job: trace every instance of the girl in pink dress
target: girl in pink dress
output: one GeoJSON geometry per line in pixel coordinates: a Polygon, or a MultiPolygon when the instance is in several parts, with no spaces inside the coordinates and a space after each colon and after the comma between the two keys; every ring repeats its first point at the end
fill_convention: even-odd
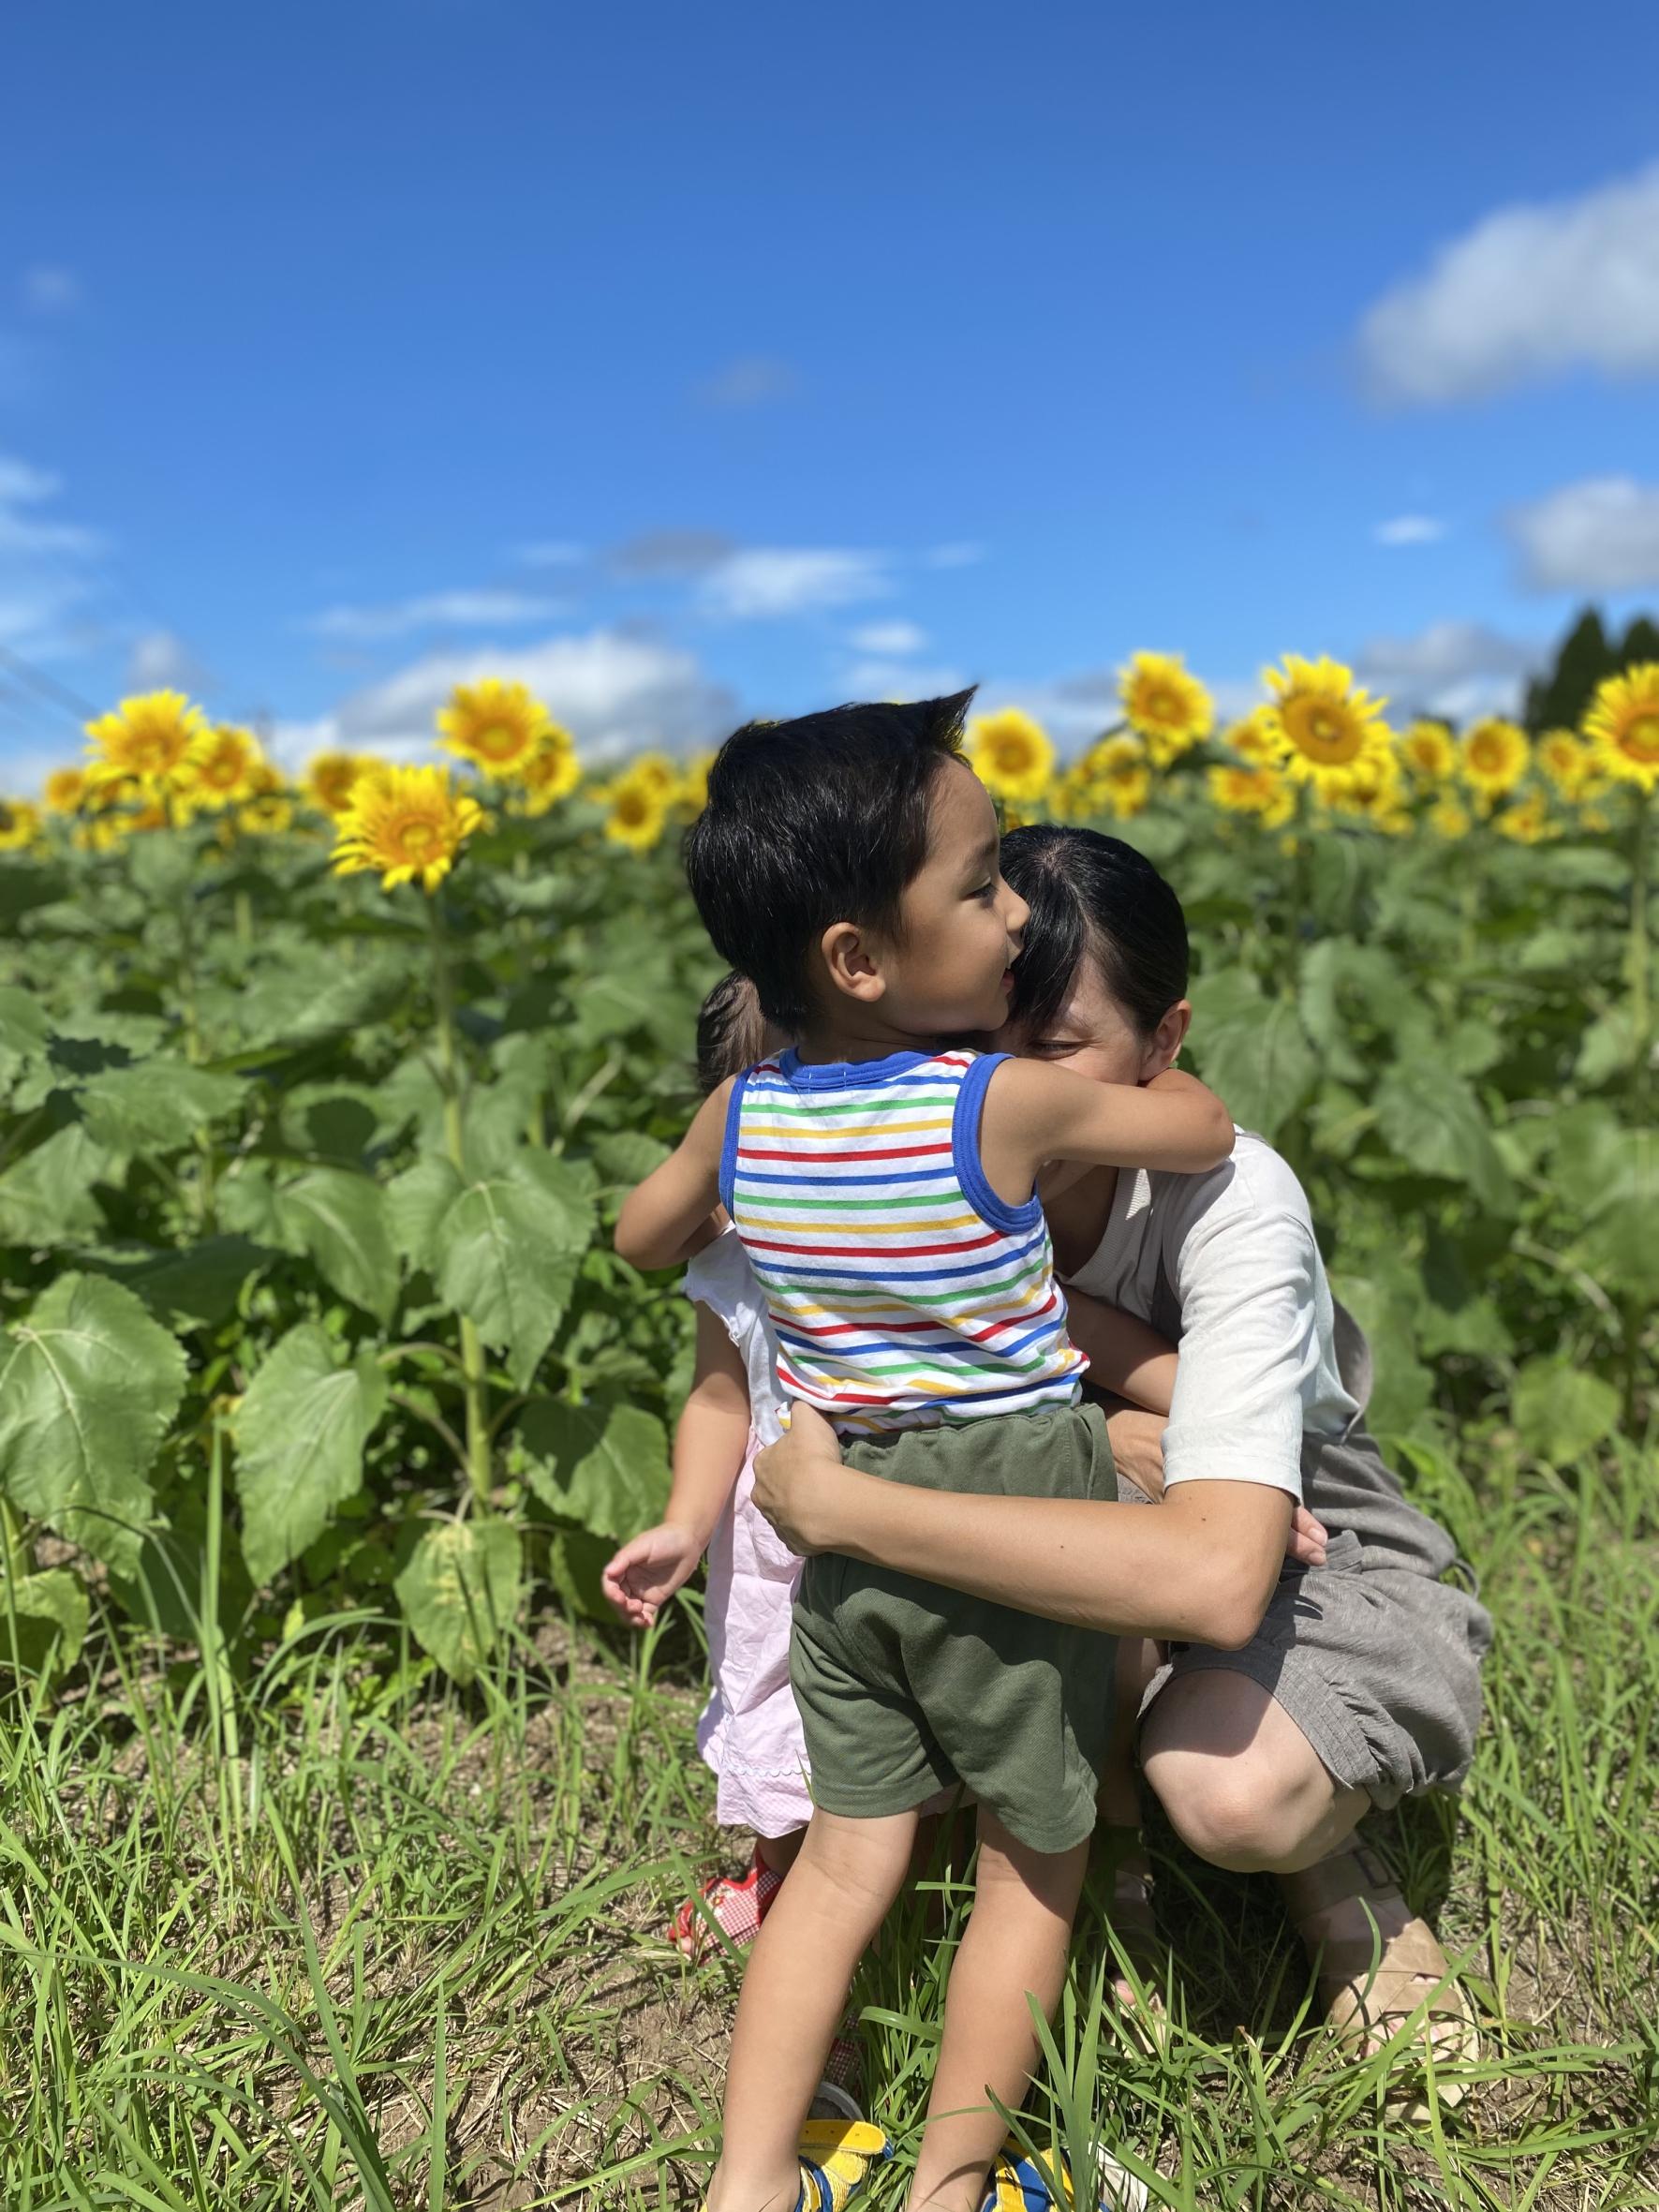
{"type": "MultiPolygon", "coordinates": [[[[704,1614],[713,1687],[696,1730],[698,1748],[718,1777],[717,1818],[722,1825],[748,1828],[757,1838],[751,1864],[742,1878],[718,1877],[678,1909],[669,1932],[678,1947],[694,1956],[711,1941],[711,1920],[739,1948],[752,1939],[797,1850],[811,1810],[802,1730],[788,1680],[789,1623],[801,1565],[750,1502],[755,1454],[781,1433],[774,1337],[765,1303],[736,1235],[728,1228],[695,1255],[687,1269],[684,1290],[698,1309],[694,1381],[675,1433],[673,1487],[663,1521],[621,1547],[603,1572],[605,1594],[625,1623],[646,1626],[707,1554],[704,1614]]],[[[704,1091],[787,1041],[763,1022],[747,982],[731,974],[705,1000],[698,1023],[698,1071],[704,1091]]]]}

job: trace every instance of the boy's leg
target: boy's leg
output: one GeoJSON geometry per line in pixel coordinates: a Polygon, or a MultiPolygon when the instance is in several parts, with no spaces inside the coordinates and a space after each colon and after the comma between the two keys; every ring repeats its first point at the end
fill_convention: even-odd
{"type": "Polygon", "coordinates": [[[940,2056],[909,2204],[912,2212],[978,2212],[991,2165],[1005,2138],[1005,2124],[986,2096],[989,2089],[1010,2109],[1018,2109],[1040,2050],[1026,1993],[1034,1997],[1045,2018],[1052,2012],[1062,1984],[1073,1922],[1088,1853],[1087,1841],[1063,1853],[1039,1853],[1015,1840],[989,1810],[982,1806],[975,1902],[950,1977],[940,2056]]]}
{"type": "Polygon", "coordinates": [[[813,1817],[795,1863],[768,1913],[746,1970],[733,2033],[725,2102],[721,2154],[707,2198],[709,2212],[793,2212],[799,2183],[797,2143],[858,1961],[882,1922],[906,1875],[916,1821],[915,1812],[859,1820],[819,1811],[813,1817]]]}

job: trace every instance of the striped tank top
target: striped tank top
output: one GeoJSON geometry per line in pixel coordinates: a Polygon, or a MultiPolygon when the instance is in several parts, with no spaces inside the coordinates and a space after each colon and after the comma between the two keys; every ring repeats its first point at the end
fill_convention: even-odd
{"type": "Polygon", "coordinates": [[[867,1062],[802,1064],[794,1048],[748,1069],[733,1088],[721,1156],[720,1195],[768,1302],[779,1347],[778,1373],[782,1392],[819,1406],[843,1434],[951,1422],[1076,1403],[1085,1358],[1070,1345],[1047,1229],[1037,1196],[1011,1207],[991,1189],[981,1165],[979,1134],[985,1087],[1003,1055],[910,1050],[867,1062]]]}

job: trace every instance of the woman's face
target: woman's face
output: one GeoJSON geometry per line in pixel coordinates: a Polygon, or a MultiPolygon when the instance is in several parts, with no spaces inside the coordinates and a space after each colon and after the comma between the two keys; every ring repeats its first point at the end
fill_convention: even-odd
{"type": "Polygon", "coordinates": [[[1041,1034],[1029,1035],[1010,1022],[993,1039],[995,1047],[1066,1067],[1096,1082],[1142,1084],[1173,1064],[1188,1030],[1192,1009],[1185,998],[1170,1006],[1150,1036],[1142,1033],[1119,1001],[1108,991],[1093,960],[1086,957],[1080,964],[1070,996],[1053,1022],[1041,1034]]]}

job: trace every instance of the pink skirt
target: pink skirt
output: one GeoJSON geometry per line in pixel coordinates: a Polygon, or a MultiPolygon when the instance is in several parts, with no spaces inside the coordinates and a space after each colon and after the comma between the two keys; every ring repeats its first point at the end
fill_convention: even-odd
{"type": "Polygon", "coordinates": [[[788,1679],[792,1608],[802,1566],[752,1503],[753,1463],[762,1440],[751,1431],[744,1464],[708,1549],[704,1612],[714,1689],[696,1730],[698,1748],[718,1777],[717,1818],[721,1824],[746,1827],[765,1837],[777,1837],[805,1827],[812,1812],[803,1733],[788,1679]]]}

